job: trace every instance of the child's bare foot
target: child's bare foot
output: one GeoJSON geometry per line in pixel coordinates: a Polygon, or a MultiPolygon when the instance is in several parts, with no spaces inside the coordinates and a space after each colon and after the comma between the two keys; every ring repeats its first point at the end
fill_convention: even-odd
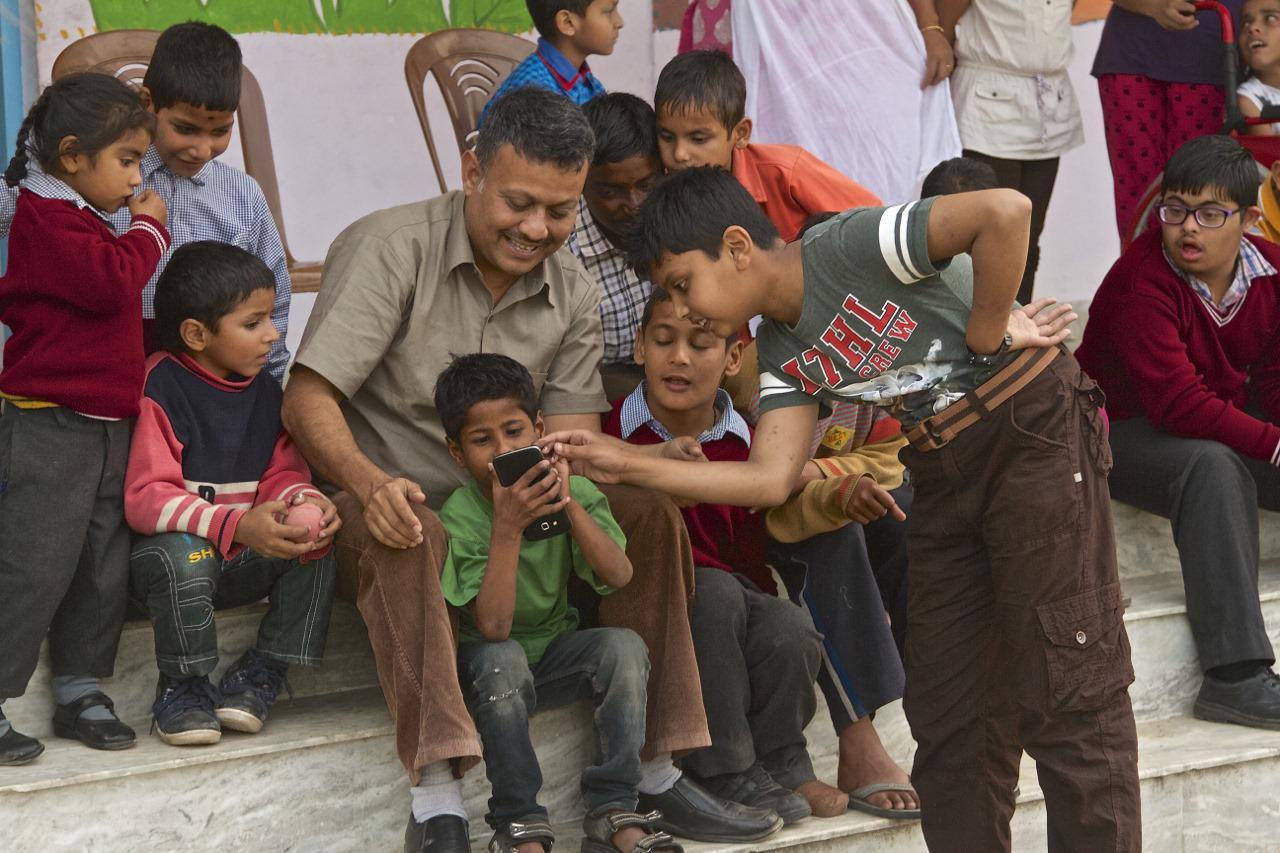
{"type": "MultiPolygon", "coordinates": [[[[910,777],[886,752],[870,718],[864,717],[845,729],[839,736],[839,759],[837,784],[840,790],[848,792],[876,783],[888,783],[910,785],[910,777]]],[[[869,805],[891,810],[911,810],[920,808],[918,796],[912,791],[889,791],[870,794],[865,801],[869,805]]]]}
{"type": "Polygon", "coordinates": [[[814,816],[826,818],[839,816],[847,811],[849,798],[846,793],[820,780],[814,779],[799,786],[796,790],[808,803],[814,816]]]}

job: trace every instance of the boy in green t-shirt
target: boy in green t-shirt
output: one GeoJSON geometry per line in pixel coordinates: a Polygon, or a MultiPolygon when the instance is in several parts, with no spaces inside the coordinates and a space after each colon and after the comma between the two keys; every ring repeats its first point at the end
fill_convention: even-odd
{"type": "MultiPolygon", "coordinates": [[[[912,780],[920,796],[924,837],[931,850],[1008,850],[1020,754],[1032,754],[1047,804],[1049,846],[1054,849],[1135,851],[1141,848],[1136,729],[1126,686],[1134,679],[1118,577],[1107,480],[1111,459],[1096,386],[1060,345],[1075,314],[1045,298],[1019,308],[1014,302],[1027,250],[1031,202],[1013,190],[996,189],[932,198],[893,207],[853,209],[809,230],[800,242],[785,244],[746,189],[721,169],[679,171],[654,188],[642,207],[629,251],[630,264],[670,294],[677,314],[719,335],[731,334],[756,313],[765,317],[758,331],[761,415],[747,462],[687,462],[646,454],[584,430],[548,435],[542,442],[592,478],[657,489],[686,500],[754,506],[781,504],[798,480],[822,403],[854,400],[882,406],[901,421],[910,445],[899,453],[915,487],[913,517],[908,527],[909,591],[904,708],[917,743],[912,780]]],[[[881,513],[894,510],[893,496],[879,489],[881,513]]]]}
{"type": "Polygon", "coordinates": [[[528,718],[535,708],[556,707],[590,695],[594,703],[600,763],[584,770],[581,785],[586,806],[584,851],[630,850],[642,842],[647,850],[681,850],[667,834],[652,831],[648,818],[635,813],[644,737],[648,659],[644,641],[629,629],[602,628],[577,631],[578,613],[568,604],[567,587],[571,571],[602,595],[626,585],[633,575],[622,534],[601,491],[583,477],[570,478],[566,464],[537,463],[509,488],[499,484],[491,462],[497,455],[533,444],[544,432],[531,375],[518,362],[498,354],[474,354],[457,357],[438,379],[435,396],[452,458],[473,477],[447,499],[439,515],[450,536],[449,553],[442,570],[441,585],[446,600],[460,610],[459,681],[481,738],[492,792],[486,819],[496,833],[488,849],[540,853],[554,841],[546,809],[536,802],[542,776],[528,734],[528,718]],[[529,523],[560,510],[568,513],[571,532],[535,542],[521,537],[529,523]]]}

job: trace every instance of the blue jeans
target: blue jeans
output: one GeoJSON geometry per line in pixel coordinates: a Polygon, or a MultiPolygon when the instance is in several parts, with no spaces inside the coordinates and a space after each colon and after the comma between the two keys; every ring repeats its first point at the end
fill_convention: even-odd
{"type": "Polygon", "coordinates": [[[159,670],[172,677],[208,675],[217,665],[218,655],[214,610],[247,605],[269,596],[270,605],[259,626],[255,649],[266,657],[282,663],[318,664],[323,657],[333,598],[335,566],[333,553],[309,562],[265,557],[247,548],[230,559],[223,559],[212,542],[188,533],[167,533],[135,540],[130,565],[130,596],[146,609],[154,625],[156,659],[159,670]]]}
{"type": "Polygon", "coordinates": [[[530,666],[522,647],[516,641],[463,643],[458,650],[459,682],[481,738],[491,794],[486,822],[496,830],[505,829],[511,822],[526,816],[548,817],[546,809],[536,802],[543,778],[529,736],[528,719],[535,710],[562,706],[589,697],[595,706],[594,725],[598,763],[582,771],[581,790],[588,812],[606,807],[635,811],[640,771],[639,754],[644,742],[646,693],[649,666],[646,646],[639,636],[629,629],[601,628],[567,632],[556,637],[536,665],[530,666]]]}

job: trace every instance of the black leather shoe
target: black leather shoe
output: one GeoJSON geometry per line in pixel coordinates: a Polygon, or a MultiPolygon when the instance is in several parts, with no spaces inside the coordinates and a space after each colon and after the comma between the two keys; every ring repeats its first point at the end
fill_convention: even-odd
{"type": "Polygon", "coordinates": [[[404,853],[471,853],[467,820],[455,815],[440,815],[429,819],[424,823],[417,823],[411,813],[405,833],[404,853]]]}
{"type": "Polygon", "coordinates": [[[640,794],[637,811],[644,812],[659,810],[662,815],[660,819],[653,822],[653,826],[672,835],[693,840],[728,843],[757,841],[767,837],[782,827],[784,821],[771,810],[750,807],[723,799],[706,790],[687,775],[682,775],[671,789],[658,795],[640,794]]]}
{"type": "Polygon", "coordinates": [[[1225,682],[1208,675],[1204,677],[1193,711],[1195,717],[1207,721],[1228,723],[1273,730],[1280,730],[1280,677],[1271,668],[1263,668],[1255,675],[1238,682],[1225,682]]]}
{"type": "Polygon", "coordinates": [[[57,706],[53,720],[55,734],[59,737],[78,740],[92,748],[104,750],[118,750],[133,747],[136,743],[136,733],[114,716],[114,702],[103,693],[95,691],[84,695],[70,704],[57,706]],[[90,707],[105,707],[113,715],[111,720],[89,720],[82,717],[83,712],[90,707]]]}
{"type": "Polygon", "coordinates": [[[801,795],[777,783],[758,763],[742,773],[726,774],[698,780],[708,791],[727,800],[756,808],[768,809],[777,813],[787,826],[813,814],[809,805],[801,795]]]}
{"type": "MultiPolygon", "coordinates": [[[[44,745],[35,739],[20,733],[11,727],[0,739],[0,766],[13,766],[25,764],[35,759],[44,751],[44,745]]],[[[4,718],[0,712],[0,719],[4,718]]]]}

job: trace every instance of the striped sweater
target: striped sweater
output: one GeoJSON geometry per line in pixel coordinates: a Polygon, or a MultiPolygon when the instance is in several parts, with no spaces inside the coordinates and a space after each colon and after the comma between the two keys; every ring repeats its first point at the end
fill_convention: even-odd
{"type": "Polygon", "coordinates": [[[308,466],[283,428],[280,419],[282,388],[266,370],[251,379],[223,379],[212,375],[187,356],[158,353],[149,358],[140,414],[134,431],[125,485],[125,512],[128,523],[138,534],[151,535],[169,532],[187,532],[212,541],[224,557],[231,558],[243,548],[233,540],[240,518],[253,507],[274,500],[288,501],[298,494],[321,495],[311,483],[308,466]]]}

